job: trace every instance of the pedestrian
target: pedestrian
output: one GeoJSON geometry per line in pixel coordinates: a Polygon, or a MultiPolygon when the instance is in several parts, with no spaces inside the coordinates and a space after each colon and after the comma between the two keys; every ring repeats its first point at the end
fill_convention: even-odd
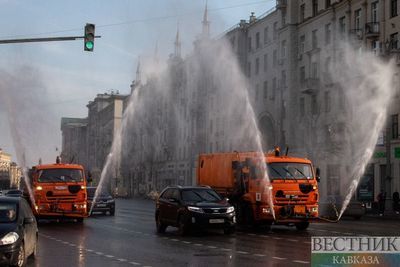
{"type": "Polygon", "coordinates": [[[399,191],[398,193],[397,191],[393,193],[393,209],[396,214],[400,214],[400,202],[399,191]]]}
{"type": "Polygon", "coordinates": [[[377,196],[379,211],[379,216],[383,216],[384,214],[385,207],[385,203],[386,193],[382,191],[377,195],[379,196],[377,196]]]}

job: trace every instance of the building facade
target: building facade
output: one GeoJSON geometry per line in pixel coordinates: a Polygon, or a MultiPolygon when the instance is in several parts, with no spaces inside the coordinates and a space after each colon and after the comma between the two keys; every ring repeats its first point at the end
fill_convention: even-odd
{"type": "Polygon", "coordinates": [[[1,149],[0,150],[0,189],[6,189],[15,188],[15,189],[19,188],[22,174],[21,168],[14,162],[11,161],[11,155],[5,152],[1,149]]]}

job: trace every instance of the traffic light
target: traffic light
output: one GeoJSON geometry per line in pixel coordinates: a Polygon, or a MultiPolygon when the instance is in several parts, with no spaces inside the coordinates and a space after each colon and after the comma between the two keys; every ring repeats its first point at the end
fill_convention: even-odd
{"type": "Polygon", "coordinates": [[[94,48],[95,30],[95,25],[93,24],[87,23],[85,27],[84,36],[84,51],[90,51],[92,52],[94,48]]]}

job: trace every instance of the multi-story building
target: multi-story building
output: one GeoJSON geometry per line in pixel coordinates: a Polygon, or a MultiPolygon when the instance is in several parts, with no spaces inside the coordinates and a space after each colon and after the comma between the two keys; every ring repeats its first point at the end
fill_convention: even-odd
{"type": "MultiPolygon", "coordinates": [[[[243,70],[247,75],[252,85],[251,89],[260,129],[264,134],[265,144],[287,145],[296,153],[309,157],[322,169],[321,195],[327,198],[343,194],[349,186],[347,176],[348,166],[342,162],[342,153],[348,144],[344,137],[349,119],[345,115],[344,87],[332,80],[331,74],[332,66],[341,66],[343,58],[343,49],[340,43],[347,42],[356,50],[369,51],[385,58],[391,57],[399,64],[399,55],[398,32],[400,28],[398,12],[399,8],[397,0],[378,1],[374,0],[361,0],[357,1],[339,0],[334,1],[308,0],[294,1],[278,0],[276,8],[257,18],[252,14],[248,21],[243,20],[235,27],[226,33],[237,55],[243,70]]],[[[385,133],[385,142],[377,146],[375,154],[361,182],[365,186],[357,191],[357,197],[367,201],[373,201],[381,190],[386,191],[388,198],[394,192],[400,190],[400,154],[398,128],[399,99],[397,95],[390,109],[389,119],[385,133]]]]}
{"type": "Polygon", "coordinates": [[[22,174],[21,169],[16,163],[11,161],[11,155],[5,152],[1,149],[0,150],[0,189],[19,188],[21,178],[22,174]]]}
{"type": "MultiPolygon", "coordinates": [[[[93,177],[93,181],[96,185],[100,177],[101,172],[107,156],[110,152],[113,139],[115,134],[121,126],[123,107],[126,95],[121,95],[117,92],[110,92],[112,93],[98,94],[94,100],[88,103],[88,118],[62,118],[61,122],[62,140],[62,151],[63,159],[67,162],[71,161],[76,163],[83,164],[87,170],[91,172],[93,177]]],[[[113,176],[113,180],[119,179],[119,168],[113,176]]]]}

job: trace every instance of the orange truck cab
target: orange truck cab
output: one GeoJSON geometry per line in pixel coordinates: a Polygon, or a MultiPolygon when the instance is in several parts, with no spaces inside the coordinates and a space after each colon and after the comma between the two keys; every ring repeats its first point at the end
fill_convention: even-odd
{"type": "Polygon", "coordinates": [[[225,197],[229,198],[231,203],[235,206],[239,223],[256,225],[261,224],[269,225],[273,224],[295,225],[300,231],[307,228],[310,221],[317,220],[318,216],[318,205],[319,195],[318,191],[319,171],[314,168],[310,159],[291,157],[285,155],[281,156],[278,149],[272,153],[240,152],[209,154],[200,154],[197,171],[197,184],[202,185],[208,185],[225,197]],[[269,174],[267,179],[265,173],[269,174]]]}
{"type": "Polygon", "coordinates": [[[55,164],[40,165],[34,166],[31,170],[31,182],[34,201],[32,204],[33,211],[36,217],[41,218],[61,218],[65,217],[74,218],[79,222],[82,222],[84,218],[88,216],[87,197],[87,192],[86,188],[87,184],[84,168],[80,165],[74,164],[69,164],[57,163],[55,164]]]}

